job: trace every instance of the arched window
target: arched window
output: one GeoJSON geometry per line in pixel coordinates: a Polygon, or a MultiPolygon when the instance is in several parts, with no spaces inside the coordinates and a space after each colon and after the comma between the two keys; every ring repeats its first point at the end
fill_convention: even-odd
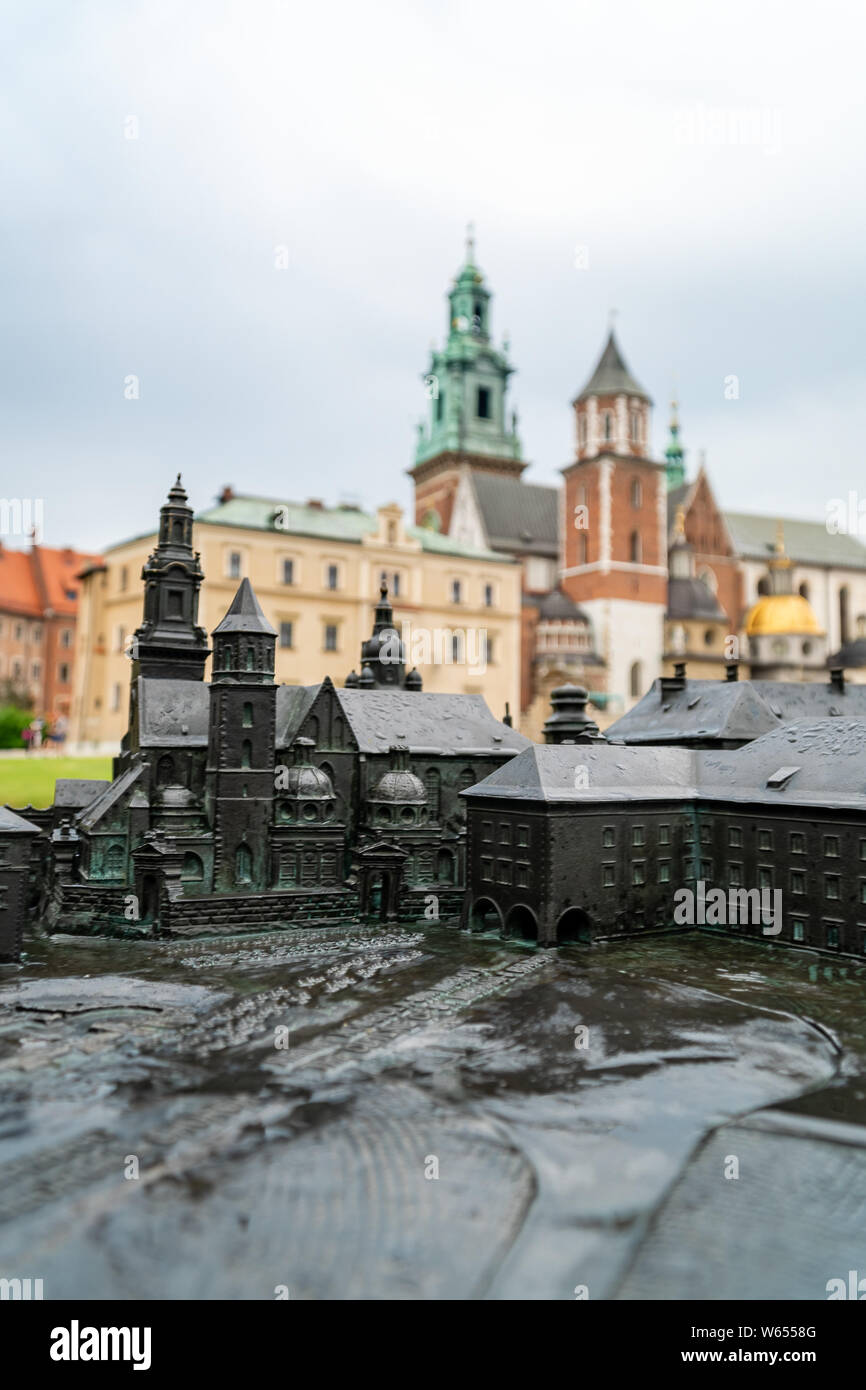
{"type": "Polygon", "coordinates": [[[631,481],[631,505],[633,509],[639,509],[642,505],[642,486],[640,480],[636,478],[631,481]]]}
{"type": "Polygon", "coordinates": [[[114,878],[119,877],[123,874],[125,856],[123,847],[118,844],[112,844],[107,851],[105,862],[106,872],[108,876],[114,878]]]}
{"type": "Polygon", "coordinates": [[[471,767],[466,767],[459,773],[458,786],[458,790],[464,790],[474,785],[479,780],[474,771],[471,767]]]}
{"type": "Polygon", "coordinates": [[[244,702],[243,709],[243,727],[247,728],[252,727],[253,721],[253,707],[251,702],[244,702]]]}
{"type": "Polygon", "coordinates": [[[759,597],[769,595],[771,591],[769,577],[765,576],[757,582],[757,593],[759,597]]]}
{"type": "Polygon", "coordinates": [[[630,436],[633,443],[638,443],[640,438],[640,414],[636,411],[630,412],[630,436]]]}
{"type": "Polygon", "coordinates": [[[439,850],[437,857],[437,880],[446,883],[454,883],[454,859],[452,853],[448,850],[443,848],[439,850]]]}
{"type": "Polygon", "coordinates": [[[639,697],[643,691],[643,683],[642,664],[639,660],[631,664],[629,677],[630,695],[633,699],[639,697]]]}
{"type": "Polygon", "coordinates": [[[808,601],[810,598],[809,584],[805,581],[799,585],[798,593],[808,601]]]}
{"type": "Polygon", "coordinates": [[[613,415],[610,411],[604,413],[604,438],[607,442],[612,439],[613,429],[613,415]]]}
{"type": "Polygon", "coordinates": [[[252,881],[252,856],[249,847],[242,842],[237,848],[235,856],[235,883],[240,884],[246,884],[252,881]]]}
{"type": "Polygon", "coordinates": [[[630,538],[629,548],[630,558],[630,562],[634,564],[641,564],[641,539],[639,531],[632,531],[630,538]]]}
{"type": "Polygon", "coordinates": [[[579,443],[582,448],[587,444],[587,419],[586,415],[582,413],[579,417],[579,443]]]}
{"type": "Polygon", "coordinates": [[[580,532],[578,539],[578,564],[585,565],[588,561],[588,539],[585,532],[580,532]]]}
{"type": "Polygon", "coordinates": [[[157,766],[157,786],[164,787],[174,783],[175,777],[175,769],[173,757],[169,754],[165,754],[160,757],[157,766]]]}
{"type": "Polygon", "coordinates": [[[204,868],[202,860],[197,854],[191,852],[187,852],[184,857],[181,875],[182,879],[189,881],[199,881],[203,879],[204,875],[204,868]]]}
{"type": "Polygon", "coordinates": [[[252,745],[250,740],[244,740],[242,745],[241,758],[241,767],[245,769],[250,769],[252,765],[252,745]]]}
{"type": "Polygon", "coordinates": [[[248,646],[246,653],[246,667],[247,671],[251,671],[255,669],[255,651],[253,646],[248,646]]]}

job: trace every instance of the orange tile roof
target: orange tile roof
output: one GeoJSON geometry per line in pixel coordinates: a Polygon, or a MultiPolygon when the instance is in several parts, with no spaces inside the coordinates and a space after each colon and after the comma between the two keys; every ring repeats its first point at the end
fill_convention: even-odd
{"type": "Polygon", "coordinates": [[[91,563],[98,561],[100,557],[71,550],[33,546],[29,552],[0,546],[0,611],[36,618],[46,617],[50,611],[59,616],[76,614],[80,586],[77,577],[81,570],[91,563]]]}

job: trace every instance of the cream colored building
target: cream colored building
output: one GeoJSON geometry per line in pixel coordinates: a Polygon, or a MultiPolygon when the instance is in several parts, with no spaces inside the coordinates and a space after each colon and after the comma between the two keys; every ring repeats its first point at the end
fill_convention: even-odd
{"type": "MultiPolygon", "coordinates": [[[[194,540],[204,571],[198,621],[210,633],[224,615],[243,577],[249,578],[267,617],[277,630],[275,678],[280,683],[313,685],[329,675],[338,687],[359,664],[361,643],[369,636],[382,579],[387,583],[397,626],[406,643],[406,670],[417,667],[427,691],[481,693],[498,719],[508,705],[517,725],[519,708],[521,568],[511,557],[463,544],[436,531],[406,524],[398,504],[383,506],[374,517],[351,505],[329,508],[315,501],[302,505],[233,494],[227,489],[217,505],[196,517],[194,540]]],[[[82,750],[116,751],[127,725],[131,638],[142,617],[141,568],[156,542],[155,530],[106,549],[102,563],[86,571],[81,582],[70,743],[82,750]]]]}

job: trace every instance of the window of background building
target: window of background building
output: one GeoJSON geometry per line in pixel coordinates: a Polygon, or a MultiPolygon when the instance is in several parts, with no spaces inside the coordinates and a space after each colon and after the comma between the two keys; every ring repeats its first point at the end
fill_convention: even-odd
{"type": "Polygon", "coordinates": [[[286,585],[294,585],[294,560],[290,558],[284,558],[282,564],[282,582],[286,585]]]}
{"type": "Polygon", "coordinates": [[[484,606],[488,607],[492,607],[494,602],[494,594],[493,585],[487,582],[484,586],[484,606]]]}
{"type": "Polygon", "coordinates": [[[602,831],[602,843],[603,847],[608,848],[613,847],[615,843],[615,829],[612,827],[604,827],[602,831]]]}
{"type": "Polygon", "coordinates": [[[805,938],[805,922],[801,919],[792,919],[792,937],[794,941],[803,941],[805,938]]]}
{"type": "Polygon", "coordinates": [[[800,832],[792,832],[790,836],[790,850],[792,854],[801,854],[805,853],[805,835],[800,832]]]}
{"type": "Polygon", "coordinates": [[[839,898],[839,878],[835,875],[824,875],[825,898],[836,900],[839,898]]]}
{"type": "Polygon", "coordinates": [[[58,670],[58,682],[63,685],[68,684],[69,678],[69,666],[65,663],[60,663],[58,670]]]}
{"type": "Polygon", "coordinates": [[[839,853],[839,841],[837,836],[824,836],[824,854],[828,857],[838,857],[839,853]]]}
{"type": "Polygon", "coordinates": [[[644,861],[635,861],[632,866],[632,879],[633,885],[640,886],[645,884],[645,865],[644,861]]]}
{"type": "Polygon", "coordinates": [[[790,876],[791,882],[791,893],[798,894],[805,894],[805,874],[800,871],[792,871],[790,876]]]}
{"type": "Polygon", "coordinates": [[[602,865],[602,884],[606,887],[615,885],[615,865],[610,863],[606,863],[602,865]]]}
{"type": "Polygon", "coordinates": [[[327,652],[336,652],[338,649],[337,644],[338,630],[336,624],[326,624],[324,630],[324,650],[327,652]]]}
{"type": "Polygon", "coordinates": [[[240,552],[236,551],[232,551],[228,553],[227,566],[227,573],[229,578],[236,579],[241,577],[242,565],[242,557],[240,552]]]}
{"type": "Polygon", "coordinates": [[[773,841],[772,832],[767,829],[760,829],[758,835],[758,848],[762,851],[772,851],[773,847],[773,841]]]}
{"type": "Polygon", "coordinates": [[[281,648],[292,648],[293,644],[293,621],[282,621],[280,624],[280,644],[281,648]]]}
{"type": "Polygon", "coordinates": [[[487,419],[491,418],[491,396],[490,387],[479,386],[477,390],[477,416],[481,419],[487,419]]]}
{"type": "Polygon", "coordinates": [[[637,825],[633,827],[632,834],[632,844],[636,847],[645,845],[645,830],[643,825],[637,825]]]}
{"type": "Polygon", "coordinates": [[[828,922],[825,926],[825,938],[826,946],[831,949],[838,948],[839,944],[839,929],[838,924],[828,922]]]}
{"type": "Polygon", "coordinates": [[[339,571],[337,565],[332,563],[327,566],[326,579],[326,587],[332,591],[337,590],[339,579],[339,571]]]}
{"type": "Polygon", "coordinates": [[[658,841],[659,845],[668,845],[670,842],[670,828],[669,824],[661,824],[658,829],[658,841]]]}
{"type": "Polygon", "coordinates": [[[670,881],[670,861],[666,860],[661,860],[658,864],[658,883],[666,883],[670,881]]]}
{"type": "Polygon", "coordinates": [[[639,479],[633,479],[631,483],[630,494],[632,509],[639,509],[642,505],[642,486],[639,479]]]}
{"type": "Polygon", "coordinates": [[[742,831],[740,827],[735,827],[729,827],[728,842],[730,847],[740,847],[742,844],[742,831]]]}
{"type": "Polygon", "coordinates": [[[458,604],[462,602],[462,587],[460,579],[453,579],[451,582],[451,599],[452,603],[458,604]]]}

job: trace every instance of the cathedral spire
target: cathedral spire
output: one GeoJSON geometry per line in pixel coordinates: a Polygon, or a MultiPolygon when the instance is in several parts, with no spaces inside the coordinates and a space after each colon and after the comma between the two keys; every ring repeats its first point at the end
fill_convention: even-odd
{"type": "Polygon", "coordinates": [[[685,454],[679,436],[678,402],[674,399],[671,403],[671,416],[669,428],[670,438],[665,451],[667,483],[668,489],[672,490],[682,485],[685,478],[685,454]]]}
{"type": "Polygon", "coordinates": [[[138,675],[170,679],[203,680],[205,663],[209,654],[206,631],[198,623],[199,590],[204,577],[198,552],[193,552],[193,513],[179,473],[161,510],[157,544],[141,571],[145,584],[143,621],[133,636],[133,681],[138,675]]]}
{"type": "Polygon", "coordinates": [[[518,476],[523,470],[521,443],[505,406],[508,382],[512,372],[507,348],[496,349],[491,338],[491,292],[476,262],[475,229],[471,222],[466,229],[465,258],[448,291],[448,321],[444,348],[432,350],[428,370],[423,379],[430,410],[425,428],[419,431],[415,456],[415,477],[419,468],[444,455],[455,454],[491,459],[518,476]]]}

